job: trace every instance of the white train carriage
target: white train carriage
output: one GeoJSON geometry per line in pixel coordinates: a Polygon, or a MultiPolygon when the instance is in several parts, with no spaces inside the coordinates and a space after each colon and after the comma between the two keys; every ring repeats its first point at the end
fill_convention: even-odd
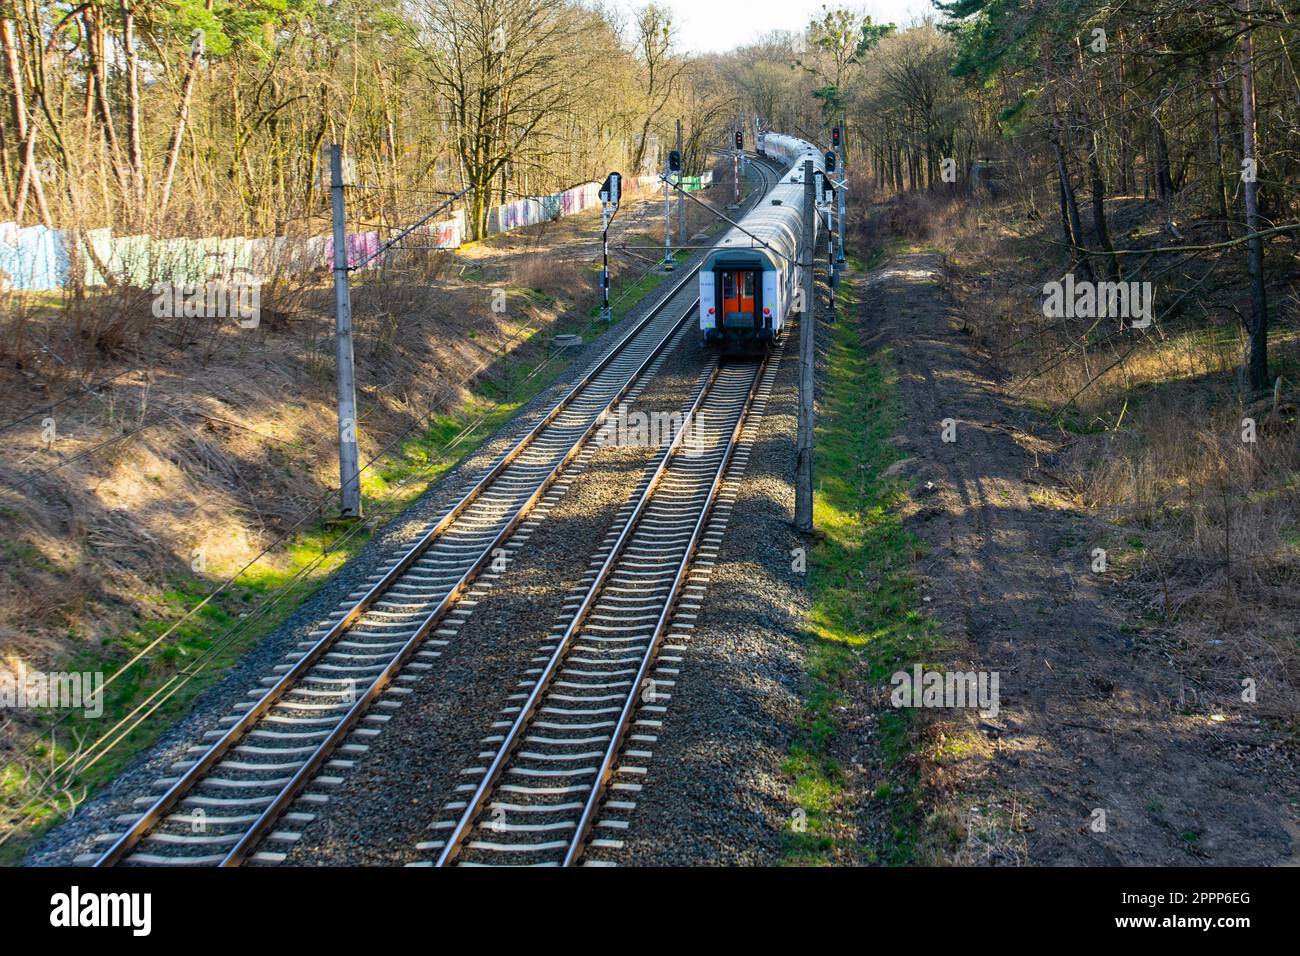
{"type": "MultiPolygon", "coordinates": [[[[717,346],[725,354],[763,353],[781,334],[792,312],[797,310],[800,298],[801,278],[800,269],[804,191],[803,162],[811,158],[815,174],[825,169],[822,156],[815,144],[770,132],[763,135],[762,148],[766,156],[779,162],[785,171],[767,195],[707,254],[699,272],[700,328],[706,342],[717,346]]],[[[815,215],[813,227],[815,245],[820,217],[815,215]]],[[[818,208],[823,208],[819,187],[818,208]]]]}

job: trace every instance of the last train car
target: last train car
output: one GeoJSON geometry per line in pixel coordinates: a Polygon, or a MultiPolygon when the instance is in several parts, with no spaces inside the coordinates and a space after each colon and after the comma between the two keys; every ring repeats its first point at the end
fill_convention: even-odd
{"type": "MultiPolygon", "coordinates": [[[[767,131],[762,140],[764,156],[784,170],[776,185],[706,256],[699,272],[700,329],[706,342],[726,355],[762,354],[779,338],[797,304],[796,293],[802,280],[796,263],[800,261],[803,230],[803,162],[812,159],[814,171],[824,171],[822,155],[814,144],[767,131]]],[[[814,244],[820,217],[814,216],[814,244]]]]}

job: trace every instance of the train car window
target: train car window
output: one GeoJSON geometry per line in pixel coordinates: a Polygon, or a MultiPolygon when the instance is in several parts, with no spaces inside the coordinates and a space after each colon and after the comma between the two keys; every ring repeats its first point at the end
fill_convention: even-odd
{"type": "Polygon", "coordinates": [[[752,298],[754,294],[754,272],[744,272],[744,276],[743,291],[742,295],[748,298],[752,298]]]}
{"type": "Polygon", "coordinates": [[[735,296],[734,283],[734,274],[729,271],[723,273],[723,294],[724,298],[731,298],[735,296]]]}

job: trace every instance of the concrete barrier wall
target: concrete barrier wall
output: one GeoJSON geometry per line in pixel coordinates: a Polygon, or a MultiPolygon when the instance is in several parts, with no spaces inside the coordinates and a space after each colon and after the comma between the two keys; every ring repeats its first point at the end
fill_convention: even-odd
{"type": "MultiPolygon", "coordinates": [[[[40,225],[21,228],[10,222],[0,224],[0,282],[18,290],[45,291],[67,288],[75,275],[86,286],[105,285],[97,260],[121,282],[143,288],[159,285],[193,286],[243,270],[264,277],[280,273],[331,269],[333,264],[332,236],[293,237],[157,238],[145,235],[116,235],[108,228],[80,232],[52,229],[40,225]]],[[[557,193],[496,206],[489,212],[489,234],[497,234],[582,212],[598,206],[599,183],[588,183],[557,193]]],[[[412,234],[410,245],[455,250],[466,240],[464,213],[459,211],[450,218],[421,227],[412,234]]],[[[347,256],[352,266],[376,252],[383,242],[378,231],[347,234],[347,256]]],[[[658,186],[658,176],[625,178],[625,192],[634,193],[658,186]]],[[[685,179],[686,189],[697,190],[709,184],[712,174],[685,179]]],[[[366,265],[371,268],[380,266],[382,257],[366,265]]]]}

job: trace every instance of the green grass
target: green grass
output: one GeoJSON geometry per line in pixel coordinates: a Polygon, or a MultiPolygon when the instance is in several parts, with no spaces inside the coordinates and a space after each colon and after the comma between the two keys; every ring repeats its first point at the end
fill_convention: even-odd
{"type": "MultiPolygon", "coordinates": [[[[112,780],[134,756],[151,745],[175,721],[188,712],[195,698],[218,681],[242,654],[274,630],[368,542],[372,527],[323,521],[306,527],[286,540],[275,554],[242,571],[233,586],[200,608],[201,601],[224,579],[216,574],[179,577],[161,594],[146,596],[152,613],[135,628],[84,651],[65,664],[63,670],[111,673],[145,648],[194,607],[195,613],[105,689],[103,716],[89,719],[78,712],[68,713],[55,732],[51,715],[27,755],[26,765],[51,768],[73,756],[79,742],[92,743],[157,691],[178,682],[179,686],[144,722],[87,767],[72,775],[60,774],[61,793],[52,797],[41,794],[15,761],[0,771],[0,798],[22,822],[0,846],[0,865],[15,865],[33,841],[65,815],[74,802],[112,780]]],[[[476,399],[454,413],[436,418],[433,425],[363,476],[366,513],[398,513],[486,438],[527,399],[523,394],[512,402],[489,406],[476,399]],[[473,433],[450,448],[448,439],[460,434],[471,420],[479,424],[473,433]],[[415,479],[398,489],[398,480],[415,479]]],[[[550,380],[541,375],[527,392],[528,398],[550,380]]]]}
{"type": "Polygon", "coordinates": [[[105,688],[102,716],[88,718],[82,711],[38,712],[40,735],[20,761],[12,760],[0,772],[0,800],[4,805],[7,838],[0,845],[0,866],[17,864],[30,844],[84,797],[112,779],[142,749],[152,744],[173,722],[188,711],[195,697],[218,680],[243,652],[283,622],[335,570],[365,544],[361,533],[344,539],[346,528],[323,525],[307,529],[289,541],[273,563],[252,566],[231,588],[199,607],[220,580],[197,575],[176,578],[164,592],[148,596],[150,617],[138,619],[136,628],[87,648],[60,666],[64,671],[111,674],[160,637],[192,608],[199,609],[105,688]],[[75,773],[59,772],[57,793],[41,785],[41,777],[77,753],[78,747],[91,745],[140,706],[157,690],[166,693],[146,719],[133,728],[129,719],[123,726],[121,739],[112,747],[90,752],[75,773]],[[278,599],[259,612],[260,601],[278,592],[278,599]],[[28,776],[31,768],[40,768],[37,777],[28,776]]]}
{"type": "Polygon", "coordinates": [[[812,604],[804,635],[808,669],[805,702],[805,732],[790,753],[784,769],[792,778],[791,797],[806,816],[806,830],[788,833],[784,858],[790,863],[866,862],[907,863],[913,858],[914,836],[912,819],[918,780],[903,768],[911,750],[910,711],[886,711],[877,716],[880,763],[891,772],[888,782],[875,785],[876,806],[889,809],[890,833],[879,845],[859,845],[844,833],[840,818],[862,795],[845,794],[843,775],[834,755],[841,728],[836,713],[867,686],[883,684],[894,671],[908,668],[941,646],[933,622],[915,610],[918,603],[911,565],[920,545],[903,527],[898,509],[903,489],[899,480],[882,477],[885,469],[901,457],[890,440],[902,419],[895,372],[888,349],[868,353],[861,345],[854,282],[847,275],[838,297],[839,319],[831,329],[822,403],[816,429],[814,519],[818,537],[808,560],[812,604]]]}
{"type": "MultiPolygon", "coordinates": [[[[136,754],[150,746],[175,721],[188,712],[196,696],[217,682],[242,654],[274,630],[369,541],[372,527],[323,521],[306,527],[285,541],[277,552],[242,572],[233,586],[200,608],[200,603],[224,578],[215,574],[178,577],[164,593],[146,596],[151,613],[132,631],[109,638],[77,655],[64,666],[64,670],[111,673],[147,647],[192,608],[199,609],[104,691],[104,714],[97,719],[70,712],[54,734],[51,715],[27,755],[26,765],[47,768],[63,763],[79,744],[93,742],[158,690],[181,684],[148,718],[100,758],[73,775],[60,774],[61,793],[51,798],[40,793],[15,761],[0,771],[0,798],[22,822],[0,846],[0,865],[16,864],[31,843],[72,808],[69,793],[79,800],[113,779],[136,754]]],[[[397,514],[478,445],[564,366],[558,365],[550,377],[542,376],[510,403],[487,404],[476,398],[451,414],[435,418],[433,425],[364,475],[365,512],[397,514]],[[477,428],[453,446],[449,440],[475,421],[477,428]]]]}

